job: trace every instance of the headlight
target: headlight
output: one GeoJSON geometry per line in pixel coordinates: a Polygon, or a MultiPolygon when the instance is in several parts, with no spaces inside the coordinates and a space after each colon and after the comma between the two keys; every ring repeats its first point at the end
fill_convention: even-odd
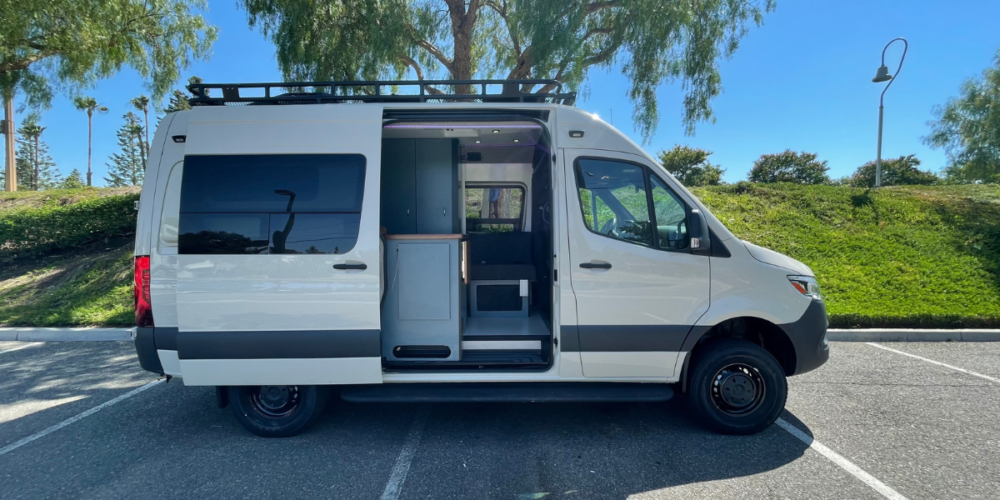
{"type": "Polygon", "coordinates": [[[793,287],[803,295],[816,299],[821,300],[822,298],[817,280],[813,277],[805,276],[788,276],[788,279],[793,287]]]}

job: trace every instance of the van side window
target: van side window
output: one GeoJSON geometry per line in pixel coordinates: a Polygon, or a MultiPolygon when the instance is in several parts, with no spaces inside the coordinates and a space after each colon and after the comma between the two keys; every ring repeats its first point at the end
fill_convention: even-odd
{"type": "Polygon", "coordinates": [[[653,246],[649,206],[644,168],[635,164],[609,160],[579,159],[576,163],[576,174],[578,190],[585,223],[590,231],[609,237],[647,246],[653,246]]]}
{"type": "Polygon", "coordinates": [[[690,241],[686,226],[687,214],[685,205],[666,185],[660,178],[651,174],[650,177],[657,230],[658,247],[667,250],[680,250],[687,249],[690,241]]]}
{"type": "Polygon", "coordinates": [[[185,158],[181,189],[178,253],[183,254],[343,254],[354,248],[358,236],[365,176],[365,158],[361,155],[192,155],[185,158]]]}
{"type": "Polygon", "coordinates": [[[483,185],[467,185],[465,189],[466,221],[466,232],[511,232],[521,231],[523,216],[524,188],[519,186],[483,185]]]}

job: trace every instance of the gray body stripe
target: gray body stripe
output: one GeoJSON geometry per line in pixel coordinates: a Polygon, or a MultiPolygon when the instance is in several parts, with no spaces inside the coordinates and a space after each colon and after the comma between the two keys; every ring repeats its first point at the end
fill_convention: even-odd
{"type": "Polygon", "coordinates": [[[366,330],[274,331],[187,332],[177,333],[177,343],[178,358],[183,360],[204,359],[271,359],[318,358],[381,357],[380,329],[366,330]]]}
{"type": "Polygon", "coordinates": [[[581,325],[577,326],[562,326],[562,352],[673,352],[680,351],[685,339],[693,327],[689,325],[581,325]]]}
{"type": "Polygon", "coordinates": [[[154,343],[157,350],[177,350],[177,343],[178,327],[154,327],[153,330],[154,343]]]}

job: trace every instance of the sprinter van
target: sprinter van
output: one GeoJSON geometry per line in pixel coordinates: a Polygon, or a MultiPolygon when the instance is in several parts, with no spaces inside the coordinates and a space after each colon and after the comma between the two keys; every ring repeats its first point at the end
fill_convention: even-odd
{"type": "Polygon", "coordinates": [[[220,406],[230,406],[241,425],[261,436],[291,436],[311,425],[332,396],[355,402],[440,401],[664,401],[680,390],[706,426],[723,433],[752,434],[773,424],[786,403],[786,377],[814,370],[828,359],[826,310],[812,270],[801,262],[736,238],[705,206],[637,145],[593,114],[571,107],[575,96],[547,80],[482,81],[320,82],[191,85],[192,109],[165,115],[156,132],[139,204],[135,256],[136,349],[142,368],[197,386],[216,386],[220,406]]]}

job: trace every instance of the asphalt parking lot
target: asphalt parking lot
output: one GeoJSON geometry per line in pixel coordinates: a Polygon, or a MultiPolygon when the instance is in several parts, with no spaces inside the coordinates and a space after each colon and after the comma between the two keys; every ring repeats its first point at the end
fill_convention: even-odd
{"type": "Polygon", "coordinates": [[[1000,498],[1000,343],[880,343],[895,352],[865,343],[833,343],[831,362],[815,372],[790,379],[790,394],[783,422],[755,436],[737,437],[709,434],[688,417],[682,397],[662,404],[488,404],[444,405],[332,404],[318,425],[298,437],[280,440],[258,438],[245,431],[228,411],[216,408],[214,390],[161,382],[138,367],[132,344],[123,342],[0,343],[0,498],[386,498],[390,499],[721,498],[1000,498]]]}

